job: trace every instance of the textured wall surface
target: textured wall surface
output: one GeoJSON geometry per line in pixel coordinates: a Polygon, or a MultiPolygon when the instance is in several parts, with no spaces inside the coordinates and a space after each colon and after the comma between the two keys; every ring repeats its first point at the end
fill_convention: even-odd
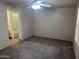
{"type": "Polygon", "coordinates": [[[2,3],[0,1],[0,49],[2,49],[9,46],[9,41],[8,30],[7,17],[7,6],[6,6],[2,3]]]}
{"type": "Polygon", "coordinates": [[[76,58],[77,59],[79,59],[79,4],[77,10],[78,11],[77,18],[76,30],[74,43],[74,47],[76,58]]]}
{"type": "Polygon", "coordinates": [[[39,10],[34,12],[34,19],[33,24],[34,22],[33,29],[33,35],[38,36],[46,37],[51,38],[59,39],[71,41],[74,39],[75,25],[76,21],[75,17],[76,19],[76,8],[72,7],[68,7],[70,8],[62,8],[48,9],[40,10],[39,12],[39,10]]]}
{"type": "Polygon", "coordinates": [[[28,10],[22,9],[20,11],[20,19],[21,17],[20,22],[20,36],[22,40],[27,38],[31,36],[32,36],[32,26],[33,28],[32,24],[33,26],[32,22],[32,18],[30,14],[29,16],[28,10]]]}

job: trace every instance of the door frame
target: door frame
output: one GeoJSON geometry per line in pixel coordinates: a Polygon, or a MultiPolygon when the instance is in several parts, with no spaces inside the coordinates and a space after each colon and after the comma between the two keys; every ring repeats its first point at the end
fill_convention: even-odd
{"type": "MultiPolygon", "coordinates": [[[[20,15],[20,11],[19,11],[16,9],[7,9],[7,25],[8,23],[8,11],[15,12],[13,13],[18,13],[19,19],[18,23],[19,21],[18,25],[19,31],[18,30],[19,34],[19,43],[21,38],[20,37],[20,18],[21,20],[20,15]]],[[[11,18],[12,20],[12,17],[11,18]]],[[[8,31],[8,33],[9,33],[9,32],[8,31]]],[[[9,37],[9,34],[8,35],[9,37]]]]}

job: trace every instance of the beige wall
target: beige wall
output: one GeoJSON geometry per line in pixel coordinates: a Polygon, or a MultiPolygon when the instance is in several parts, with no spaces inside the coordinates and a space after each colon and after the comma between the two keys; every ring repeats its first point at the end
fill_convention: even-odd
{"type": "Polygon", "coordinates": [[[79,59],[79,8],[78,6],[77,11],[78,11],[77,18],[76,30],[75,34],[74,47],[76,58],[77,59],[79,59]]]}
{"type": "Polygon", "coordinates": [[[0,49],[2,49],[9,46],[9,41],[8,30],[7,17],[7,6],[0,2],[0,49]]]}
{"type": "Polygon", "coordinates": [[[76,15],[76,8],[74,7],[68,7],[64,8],[61,8],[47,9],[42,10],[33,12],[34,14],[34,20],[33,24],[34,22],[33,29],[33,35],[38,36],[46,37],[51,38],[59,39],[64,40],[72,41],[74,37],[75,25],[76,19],[75,21],[76,15]]]}
{"type": "MultiPolygon", "coordinates": [[[[9,7],[2,3],[0,3],[0,49],[1,49],[5,48],[9,46],[9,39],[8,28],[8,24],[7,21],[8,23],[7,18],[7,10],[9,7]]],[[[22,38],[22,40],[27,38],[31,36],[32,36],[32,19],[31,19],[29,14],[27,10],[27,13],[26,10],[22,8],[13,8],[14,11],[20,12],[20,24],[19,28],[20,30],[20,35],[19,33],[21,40],[22,38]]]]}
{"type": "Polygon", "coordinates": [[[20,19],[21,17],[20,22],[20,37],[22,40],[28,38],[32,36],[32,24],[33,26],[32,22],[32,18],[27,9],[20,9],[20,19]]]}
{"type": "MultiPolygon", "coordinates": [[[[71,41],[73,38],[74,34],[75,20],[76,22],[75,17],[76,13],[75,15],[76,12],[74,7],[70,7],[72,8],[61,8],[49,9],[38,11],[36,11],[34,12],[33,10],[33,17],[30,15],[27,9],[26,10],[21,8],[19,11],[20,11],[20,17],[21,15],[20,19],[21,17],[20,22],[20,37],[21,39],[25,39],[31,36],[33,35],[31,34],[38,36],[46,37],[50,38],[54,38],[58,39],[67,40],[71,41]],[[38,12],[38,14],[36,13],[38,12]]],[[[0,4],[0,49],[2,49],[8,46],[9,46],[9,42],[8,38],[9,40],[8,36],[9,38],[8,33],[7,18],[7,12],[6,14],[7,7],[8,6],[6,6],[1,3],[0,4]]]]}

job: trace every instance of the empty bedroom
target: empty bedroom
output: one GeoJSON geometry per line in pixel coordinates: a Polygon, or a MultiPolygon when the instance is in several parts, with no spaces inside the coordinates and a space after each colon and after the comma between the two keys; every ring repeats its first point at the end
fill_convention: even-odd
{"type": "Polygon", "coordinates": [[[77,0],[0,0],[0,59],[79,59],[79,1],[77,0]]]}

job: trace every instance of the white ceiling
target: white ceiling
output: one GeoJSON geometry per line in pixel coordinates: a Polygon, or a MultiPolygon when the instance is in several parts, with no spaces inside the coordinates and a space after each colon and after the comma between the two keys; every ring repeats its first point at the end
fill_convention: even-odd
{"type": "MultiPolygon", "coordinates": [[[[66,6],[75,5],[77,1],[78,0],[41,0],[41,1],[51,4],[53,6],[66,6]]],[[[29,4],[31,4],[29,3],[35,1],[33,0],[2,0],[7,2],[10,3],[17,5],[24,6],[25,6],[29,4]]]]}

